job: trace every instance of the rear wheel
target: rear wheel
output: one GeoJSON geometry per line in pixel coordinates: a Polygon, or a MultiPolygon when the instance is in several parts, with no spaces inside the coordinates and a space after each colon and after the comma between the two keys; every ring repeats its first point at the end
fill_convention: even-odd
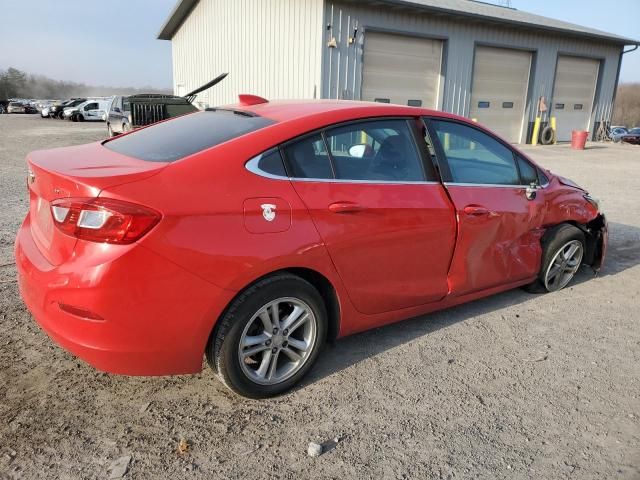
{"type": "Polygon", "coordinates": [[[122,127],[122,131],[123,133],[127,133],[131,131],[131,128],[129,124],[127,123],[123,123],[122,127]]]}
{"type": "Polygon", "coordinates": [[[580,268],[584,255],[585,238],[583,232],[575,226],[568,224],[563,224],[554,228],[549,237],[543,243],[543,252],[542,267],[537,280],[525,288],[531,292],[552,292],[560,290],[568,285],[580,268]]]}
{"type": "Polygon", "coordinates": [[[236,298],[220,321],[215,333],[210,340],[206,353],[209,364],[228,388],[241,395],[252,398],[264,398],[279,394],[289,389],[303,378],[315,361],[326,338],[327,314],[321,297],[317,290],[305,280],[291,274],[279,274],[259,281],[236,298]]]}

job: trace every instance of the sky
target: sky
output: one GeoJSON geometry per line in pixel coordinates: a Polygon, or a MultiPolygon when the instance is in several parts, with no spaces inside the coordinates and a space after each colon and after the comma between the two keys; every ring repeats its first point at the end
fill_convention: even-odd
{"type": "Polygon", "coordinates": [[[171,42],[156,39],[157,34],[177,0],[0,0],[2,24],[0,28],[0,68],[5,69],[10,66],[32,73],[37,73],[59,80],[68,80],[99,86],[172,88],[171,42]]]}
{"type": "MultiPolygon", "coordinates": [[[[3,21],[0,30],[0,70],[10,66],[32,73],[42,74],[58,80],[69,80],[99,86],[172,88],[170,42],[156,39],[157,34],[177,0],[0,0],[3,21]]],[[[607,32],[640,40],[639,0],[616,0],[615,5],[597,0],[511,0],[511,5],[518,9],[602,30],[607,32]]],[[[640,82],[640,49],[624,56],[620,80],[624,82],[640,82]]],[[[496,0],[492,3],[507,3],[496,0]]]]}

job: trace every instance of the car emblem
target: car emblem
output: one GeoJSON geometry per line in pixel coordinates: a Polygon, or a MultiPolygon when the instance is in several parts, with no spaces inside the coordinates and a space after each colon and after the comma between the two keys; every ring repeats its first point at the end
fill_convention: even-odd
{"type": "Polygon", "coordinates": [[[261,207],[263,210],[263,217],[264,217],[266,221],[270,222],[274,220],[276,216],[276,205],[270,204],[262,204],[261,207]]]}
{"type": "Polygon", "coordinates": [[[28,173],[28,184],[32,184],[35,182],[36,178],[35,173],[34,175],[33,171],[29,170],[28,173]]]}

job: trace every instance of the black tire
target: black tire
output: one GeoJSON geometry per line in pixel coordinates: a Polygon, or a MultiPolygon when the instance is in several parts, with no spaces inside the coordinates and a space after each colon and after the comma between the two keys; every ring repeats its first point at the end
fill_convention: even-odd
{"type": "Polygon", "coordinates": [[[130,126],[128,123],[123,123],[122,126],[122,133],[127,133],[131,131],[131,127],[130,126]]]}
{"type": "Polygon", "coordinates": [[[540,140],[541,144],[545,145],[549,145],[554,143],[556,136],[554,129],[549,126],[546,126],[542,131],[540,135],[540,140]]]}
{"type": "Polygon", "coordinates": [[[219,321],[206,349],[206,356],[210,366],[226,386],[237,394],[251,398],[266,398],[280,394],[288,390],[301,380],[311,368],[325,343],[327,328],[327,313],[322,298],[318,292],[310,283],[295,275],[284,273],[274,275],[259,281],[244,291],[233,301],[219,321]],[[279,383],[265,385],[254,382],[243,370],[239,356],[240,343],[244,330],[257,313],[270,302],[284,297],[293,297],[306,303],[311,309],[316,319],[316,331],[315,340],[305,361],[294,374],[279,383]]]}
{"type": "MultiPolygon", "coordinates": [[[[583,232],[575,226],[569,224],[563,223],[549,230],[544,236],[541,243],[542,247],[542,257],[541,268],[537,280],[523,287],[526,291],[533,293],[545,293],[557,290],[549,288],[545,281],[545,277],[552,261],[561,248],[570,242],[576,240],[581,243],[583,255],[585,250],[585,237],[583,232]]],[[[565,287],[564,285],[558,289],[559,290],[565,287]]],[[[572,277],[568,284],[574,278],[572,277]]]]}
{"type": "Polygon", "coordinates": [[[81,114],[77,114],[76,117],[76,121],[83,122],[85,121],[85,119],[83,115],[81,114]]]}

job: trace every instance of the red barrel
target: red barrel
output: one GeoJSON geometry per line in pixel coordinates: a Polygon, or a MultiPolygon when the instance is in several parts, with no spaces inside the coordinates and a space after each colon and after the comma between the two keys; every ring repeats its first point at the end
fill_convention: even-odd
{"type": "Polygon", "coordinates": [[[571,140],[571,148],[578,150],[584,150],[586,142],[588,135],[588,131],[583,131],[573,130],[571,140]]]}

